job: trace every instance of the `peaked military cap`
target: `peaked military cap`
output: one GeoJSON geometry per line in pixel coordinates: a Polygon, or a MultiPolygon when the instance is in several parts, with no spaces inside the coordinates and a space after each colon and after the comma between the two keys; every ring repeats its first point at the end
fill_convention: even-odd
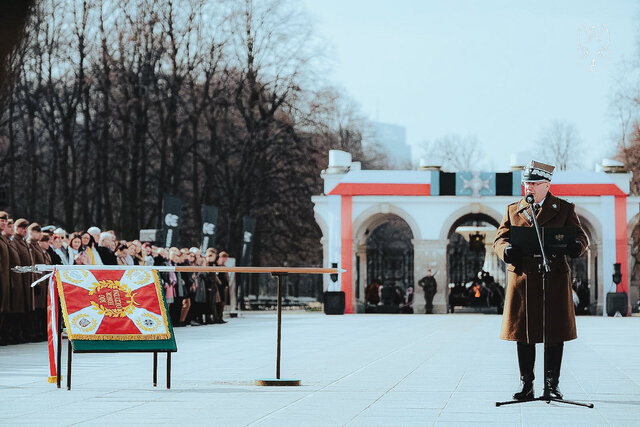
{"type": "Polygon", "coordinates": [[[14,222],[15,227],[20,228],[27,228],[29,224],[29,221],[23,218],[21,218],[14,222]]]}
{"type": "Polygon", "coordinates": [[[41,231],[44,233],[46,233],[53,234],[53,233],[56,228],[54,225],[49,225],[47,226],[41,227],[41,231]]]}
{"type": "Polygon", "coordinates": [[[532,160],[525,168],[523,172],[522,179],[523,183],[524,182],[552,181],[551,180],[555,167],[553,166],[532,160]]]}

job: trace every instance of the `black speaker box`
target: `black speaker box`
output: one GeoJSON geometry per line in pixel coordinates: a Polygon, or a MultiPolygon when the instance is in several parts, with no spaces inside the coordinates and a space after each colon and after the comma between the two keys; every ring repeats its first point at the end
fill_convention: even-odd
{"type": "Polygon", "coordinates": [[[619,292],[617,293],[607,293],[606,300],[606,310],[608,316],[614,316],[618,311],[623,316],[627,316],[627,294],[623,292],[619,292]]]}
{"type": "Polygon", "coordinates": [[[336,314],[343,315],[345,312],[345,293],[341,291],[337,292],[332,292],[328,291],[324,293],[323,297],[324,303],[324,313],[328,315],[332,314],[336,314]]]}

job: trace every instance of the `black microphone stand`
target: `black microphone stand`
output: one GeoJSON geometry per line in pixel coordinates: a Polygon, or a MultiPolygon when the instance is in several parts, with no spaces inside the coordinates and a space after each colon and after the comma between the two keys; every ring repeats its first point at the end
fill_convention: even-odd
{"type": "MultiPolygon", "coordinates": [[[[543,341],[544,351],[543,355],[544,361],[544,375],[546,375],[548,369],[546,351],[547,353],[547,329],[546,316],[547,312],[546,299],[546,282],[547,274],[551,270],[549,262],[544,248],[543,237],[536,217],[537,211],[534,207],[534,203],[531,203],[532,218],[536,232],[542,256],[542,264],[539,265],[539,270],[542,275],[542,295],[543,299],[542,303],[543,309],[543,341]]],[[[525,400],[515,400],[500,402],[496,402],[496,406],[500,406],[535,401],[544,401],[548,404],[552,401],[562,403],[586,407],[590,408],[594,408],[593,403],[584,403],[551,397],[547,386],[547,382],[545,379],[543,393],[541,396],[525,400]]]]}

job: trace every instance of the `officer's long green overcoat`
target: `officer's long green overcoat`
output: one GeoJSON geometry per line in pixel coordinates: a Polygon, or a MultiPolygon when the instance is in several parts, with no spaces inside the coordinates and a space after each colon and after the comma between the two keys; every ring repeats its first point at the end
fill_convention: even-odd
{"type": "MultiPolygon", "coordinates": [[[[508,278],[501,332],[501,339],[531,343],[539,343],[543,341],[543,313],[542,276],[537,267],[542,262],[540,257],[525,256],[513,264],[508,264],[507,272],[508,278]]],[[[568,341],[576,338],[575,314],[571,286],[571,271],[564,255],[548,255],[552,271],[547,276],[547,316],[546,320],[548,327],[547,343],[552,343],[568,341]]],[[[577,239],[581,246],[581,254],[586,250],[588,243],[586,235],[581,227],[573,204],[558,198],[548,193],[536,217],[540,227],[558,227],[573,226],[577,227],[577,239]]],[[[511,226],[533,227],[530,205],[523,198],[517,202],[510,204],[507,208],[505,216],[497,232],[494,248],[499,257],[504,260],[504,249],[511,244],[511,226]]]]}

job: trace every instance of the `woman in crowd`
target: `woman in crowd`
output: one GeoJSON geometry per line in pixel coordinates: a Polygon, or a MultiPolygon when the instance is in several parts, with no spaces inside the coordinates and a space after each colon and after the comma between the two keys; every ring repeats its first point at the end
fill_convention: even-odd
{"type": "Polygon", "coordinates": [[[95,240],[91,234],[87,231],[83,231],[81,234],[81,239],[83,247],[84,247],[91,265],[103,265],[102,261],[98,253],[97,248],[97,244],[95,240]]]}
{"type": "MultiPolygon", "coordinates": [[[[186,289],[190,288],[191,282],[185,283],[189,273],[175,272],[166,272],[165,286],[167,302],[172,301],[169,308],[172,321],[174,327],[185,326],[185,321],[191,305],[186,289]]],[[[167,265],[174,266],[184,265],[184,260],[179,248],[171,247],[168,254],[169,257],[167,265]]]]}
{"type": "Polygon", "coordinates": [[[135,240],[129,243],[129,255],[131,258],[133,265],[144,265],[144,259],[141,248],[141,244],[139,240],[135,240]]]}
{"type": "Polygon", "coordinates": [[[132,260],[127,259],[128,253],[128,249],[129,249],[126,243],[119,242],[116,248],[115,254],[117,259],[117,264],[120,265],[133,265],[128,262],[131,262],[132,264],[132,260]]]}
{"type": "Polygon", "coordinates": [[[74,233],[71,237],[69,243],[67,250],[68,250],[68,258],[72,264],[75,260],[75,258],[82,246],[82,240],[80,234],[74,233]]]}
{"type": "MultiPolygon", "coordinates": [[[[221,300],[218,290],[218,279],[216,273],[212,272],[208,272],[204,273],[198,273],[204,276],[206,295],[205,312],[205,319],[207,324],[212,323],[216,323],[217,315],[217,305],[221,300]]],[[[203,265],[208,266],[215,266],[218,254],[216,248],[208,248],[206,251],[203,265]]]]}
{"type": "Polygon", "coordinates": [[[132,254],[135,249],[132,243],[124,240],[122,240],[116,245],[116,249],[121,246],[124,246],[125,248],[123,252],[123,256],[125,264],[122,265],[138,265],[135,258],[132,254]]]}
{"type": "Polygon", "coordinates": [[[152,246],[147,242],[142,245],[142,250],[143,262],[140,264],[143,265],[150,266],[154,265],[154,260],[152,246]]]}
{"type": "MultiPolygon", "coordinates": [[[[201,273],[194,273],[193,276],[194,280],[190,290],[190,295],[192,302],[192,307],[193,317],[190,324],[193,326],[199,326],[204,323],[206,323],[206,303],[207,299],[206,290],[206,277],[201,273]]],[[[196,248],[191,248],[190,252],[190,265],[197,266],[205,265],[206,261],[200,256],[200,251],[196,248]]]]}
{"type": "MultiPolygon", "coordinates": [[[[218,292],[220,296],[220,301],[216,305],[216,313],[217,317],[215,323],[228,323],[223,320],[223,316],[224,306],[229,303],[229,276],[227,272],[218,272],[217,275],[218,283],[217,281],[218,288],[218,292]]],[[[216,261],[216,265],[220,267],[224,267],[229,257],[228,253],[223,250],[219,252],[218,257],[216,261]]]]}

